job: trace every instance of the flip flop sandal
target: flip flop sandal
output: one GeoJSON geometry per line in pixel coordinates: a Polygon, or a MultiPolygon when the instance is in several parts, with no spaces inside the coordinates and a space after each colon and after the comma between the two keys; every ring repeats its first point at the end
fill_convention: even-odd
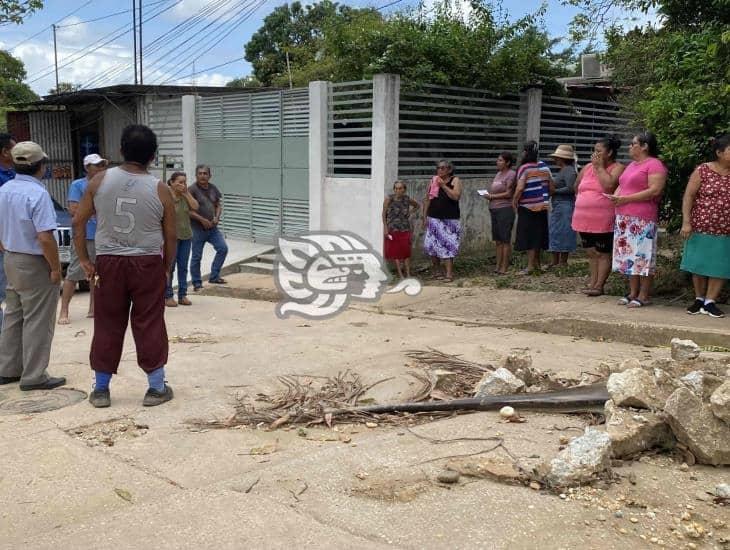
{"type": "Polygon", "coordinates": [[[214,284],[227,284],[227,282],[225,279],[221,278],[216,278],[218,279],[212,279],[208,281],[209,283],[214,284]]]}
{"type": "Polygon", "coordinates": [[[584,293],[589,297],[596,297],[601,296],[605,293],[600,289],[590,289],[584,293]]]}
{"type": "Polygon", "coordinates": [[[617,305],[626,306],[632,301],[632,300],[628,294],[617,301],[617,305]]]}
{"type": "Polygon", "coordinates": [[[633,299],[627,304],[627,308],[631,308],[631,309],[643,307],[647,306],[651,302],[643,302],[637,299],[633,299]]]}

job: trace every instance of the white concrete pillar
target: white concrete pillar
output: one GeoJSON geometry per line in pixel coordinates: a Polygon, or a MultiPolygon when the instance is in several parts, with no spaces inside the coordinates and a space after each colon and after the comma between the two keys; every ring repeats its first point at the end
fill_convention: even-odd
{"type": "Polygon", "coordinates": [[[328,140],[328,81],[314,81],[309,83],[309,164],[308,168],[309,176],[309,231],[320,231],[324,229],[324,205],[323,196],[325,178],[327,174],[328,140]]]}
{"type": "Polygon", "coordinates": [[[374,74],[373,83],[372,149],[371,168],[371,177],[370,212],[371,222],[369,235],[363,235],[378,252],[383,253],[382,206],[387,189],[391,189],[394,182],[398,176],[398,141],[400,76],[395,74],[374,74]]]}
{"type": "Polygon", "coordinates": [[[527,88],[527,109],[526,132],[526,141],[533,140],[539,143],[540,139],[541,121],[542,95],[542,88],[538,86],[527,88]]]}
{"type": "Polygon", "coordinates": [[[192,95],[186,95],[181,97],[182,119],[183,162],[183,169],[186,173],[189,181],[194,181],[195,177],[195,167],[197,163],[197,144],[196,121],[196,97],[192,95]]]}

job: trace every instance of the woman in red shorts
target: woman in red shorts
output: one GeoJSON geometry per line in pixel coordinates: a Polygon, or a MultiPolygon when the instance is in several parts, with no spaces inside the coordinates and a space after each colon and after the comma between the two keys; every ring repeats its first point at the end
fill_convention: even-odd
{"type": "Polygon", "coordinates": [[[396,181],[394,185],[394,193],[386,197],[383,206],[382,218],[384,226],[384,253],[385,259],[394,261],[400,278],[404,277],[402,263],[405,263],[405,276],[410,278],[411,234],[411,228],[410,217],[413,211],[419,209],[419,204],[406,194],[406,184],[402,181],[396,181]]]}

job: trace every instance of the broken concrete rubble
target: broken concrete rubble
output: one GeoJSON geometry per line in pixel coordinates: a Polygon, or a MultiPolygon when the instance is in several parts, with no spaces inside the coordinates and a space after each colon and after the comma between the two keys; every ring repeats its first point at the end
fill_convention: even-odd
{"type": "Polygon", "coordinates": [[[730,484],[726,483],[718,484],[715,488],[714,495],[720,498],[726,499],[730,499],[730,484]]]}
{"type": "Polygon", "coordinates": [[[686,387],[682,387],[676,390],[669,398],[664,409],[665,416],[677,439],[688,447],[700,463],[719,465],[725,465],[730,464],[730,426],[715,416],[708,404],[686,387]]]}
{"type": "Polygon", "coordinates": [[[496,395],[504,395],[525,392],[525,382],[517,377],[505,368],[501,367],[491,373],[487,373],[477,385],[475,396],[477,398],[496,395]]]}
{"type": "Polygon", "coordinates": [[[674,447],[676,440],[668,424],[657,413],[646,411],[637,412],[626,408],[616,406],[613,401],[608,400],[605,407],[607,433],[611,439],[613,455],[614,458],[622,458],[655,448],[668,449],[674,447]]]}
{"type": "Polygon", "coordinates": [[[617,406],[659,410],[662,409],[667,397],[657,384],[652,374],[640,368],[633,368],[623,372],[613,374],[609,377],[607,385],[608,393],[617,406]]]}
{"type": "Polygon", "coordinates": [[[710,398],[710,403],[711,409],[714,415],[721,420],[730,426],[730,379],[715,389],[710,398]]]}
{"type": "Polygon", "coordinates": [[[550,487],[564,487],[583,484],[592,482],[600,475],[610,470],[611,462],[611,439],[607,433],[589,427],[583,435],[572,440],[564,450],[559,453],[557,457],[550,461],[545,480],[550,487]]]}
{"type": "Polygon", "coordinates": [[[713,393],[723,382],[721,378],[702,371],[693,371],[680,378],[680,382],[690,389],[696,395],[704,400],[708,400],[713,393]]]}
{"type": "Polygon", "coordinates": [[[701,351],[699,346],[693,340],[684,340],[677,338],[673,338],[670,343],[671,347],[671,357],[676,360],[686,360],[695,359],[700,356],[701,351]]]}
{"type": "Polygon", "coordinates": [[[539,384],[542,378],[541,373],[532,366],[532,357],[526,353],[511,353],[505,358],[503,367],[520,379],[528,386],[539,384]]]}

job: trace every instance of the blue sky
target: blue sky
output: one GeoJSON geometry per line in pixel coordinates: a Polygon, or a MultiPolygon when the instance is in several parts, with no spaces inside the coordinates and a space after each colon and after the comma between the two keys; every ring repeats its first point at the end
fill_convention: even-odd
{"type": "MultiPolygon", "coordinates": [[[[132,32],[116,37],[131,28],[131,0],[46,0],[44,8],[27,19],[22,26],[7,25],[3,27],[0,43],[1,49],[8,49],[25,63],[28,74],[27,82],[39,95],[44,95],[54,86],[52,24],[56,22],[60,81],[91,86],[133,82],[132,57],[132,32]],[[84,21],[110,16],[96,21],[84,21]]],[[[172,83],[206,85],[224,85],[228,80],[250,73],[250,65],[242,59],[220,66],[243,56],[243,46],[260,26],[264,17],[284,1],[254,0],[143,0],[144,19],[159,14],[142,26],[145,46],[145,84],[172,83]],[[211,14],[202,13],[197,20],[197,30],[209,24],[207,30],[192,37],[185,33],[185,20],[205,8],[218,10],[211,14]]],[[[553,36],[564,36],[570,19],[576,12],[575,8],[562,6],[559,0],[549,0],[545,23],[548,30],[553,36]]],[[[541,4],[541,0],[504,0],[503,6],[514,19],[535,11],[541,4]]],[[[389,0],[345,0],[345,4],[380,6],[387,4],[389,0]]],[[[418,5],[418,0],[404,0],[384,12],[418,5]]]]}

